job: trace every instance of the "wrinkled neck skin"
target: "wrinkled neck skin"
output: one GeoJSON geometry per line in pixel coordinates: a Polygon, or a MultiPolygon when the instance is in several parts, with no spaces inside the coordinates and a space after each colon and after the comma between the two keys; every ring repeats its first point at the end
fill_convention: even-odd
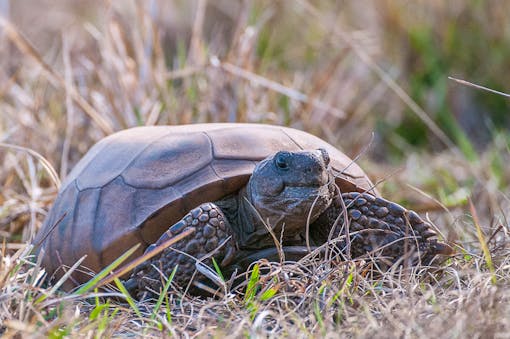
{"type": "Polygon", "coordinates": [[[329,186],[322,186],[319,199],[314,204],[315,196],[306,201],[300,198],[260,197],[254,198],[250,183],[238,193],[238,212],[236,225],[238,238],[238,244],[241,249],[259,249],[274,246],[276,242],[269,232],[269,227],[275,235],[278,241],[282,240],[284,246],[304,245],[306,228],[307,222],[313,223],[324,210],[330,205],[331,201],[329,192],[333,188],[329,186]],[[313,204],[313,211],[310,215],[310,213],[313,204]]]}
{"type": "Polygon", "coordinates": [[[237,234],[239,237],[238,246],[242,249],[255,249],[274,245],[274,241],[269,233],[267,228],[264,223],[268,224],[266,219],[254,208],[252,200],[249,193],[249,184],[247,188],[243,188],[238,195],[238,209],[237,222],[236,222],[238,230],[237,234]]]}

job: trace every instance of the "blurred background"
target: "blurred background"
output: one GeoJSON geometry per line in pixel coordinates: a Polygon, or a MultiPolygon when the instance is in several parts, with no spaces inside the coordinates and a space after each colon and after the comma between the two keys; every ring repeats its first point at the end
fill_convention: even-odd
{"type": "Polygon", "coordinates": [[[474,232],[465,228],[467,197],[472,197],[487,226],[503,222],[507,205],[509,173],[507,169],[510,119],[508,98],[461,85],[447,78],[454,77],[509,93],[508,74],[510,67],[510,2],[492,0],[408,1],[402,0],[324,1],[206,0],[184,1],[58,1],[0,0],[0,135],[2,144],[0,178],[0,235],[12,239],[27,239],[38,227],[57,190],[44,162],[27,152],[36,151],[50,163],[62,179],[95,141],[117,130],[140,125],[210,122],[253,122],[286,125],[314,133],[358,159],[385,196],[431,216],[453,240],[474,232]]]}

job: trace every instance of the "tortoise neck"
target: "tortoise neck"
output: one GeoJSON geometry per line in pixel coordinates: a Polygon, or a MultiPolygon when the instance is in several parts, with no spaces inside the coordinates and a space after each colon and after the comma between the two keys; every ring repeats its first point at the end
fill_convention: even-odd
{"type": "Polygon", "coordinates": [[[238,212],[236,225],[234,226],[239,237],[239,246],[246,249],[257,248],[274,245],[274,242],[269,233],[266,225],[264,225],[264,218],[257,211],[252,202],[249,185],[239,191],[238,198],[238,212]]]}

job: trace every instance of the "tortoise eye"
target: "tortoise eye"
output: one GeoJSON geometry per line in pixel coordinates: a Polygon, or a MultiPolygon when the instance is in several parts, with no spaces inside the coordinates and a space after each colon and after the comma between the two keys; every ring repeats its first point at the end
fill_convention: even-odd
{"type": "Polygon", "coordinates": [[[279,152],[275,157],[275,164],[278,169],[283,170],[288,170],[289,168],[289,160],[290,154],[287,152],[279,152]]]}

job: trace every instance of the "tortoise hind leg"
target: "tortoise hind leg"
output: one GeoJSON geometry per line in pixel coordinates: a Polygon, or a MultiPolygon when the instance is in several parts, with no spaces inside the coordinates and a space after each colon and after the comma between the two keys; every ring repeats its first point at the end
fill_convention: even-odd
{"type": "Polygon", "coordinates": [[[173,281],[179,286],[186,287],[195,273],[196,261],[204,261],[205,265],[211,263],[209,256],[215,257],[222,266],[228,264],[236,251],[235,244],[230,226],[221,209],[213,203],[204,203],[193,210],[172,226],[153,244],[146,249],[145,253],[149,252],[186,229],[192,228],[194,232],[191,236],[179,241],[156,256],[136,267],[126,285],[130,288],[141,292],[147,290],[160,291],[162,287],[162,273],[165,277],[169,276],[177,264],[179,266],[173,281]]]}
{"type": "MultiPolygon", "coordinates": [[[[422,263],[427,264],[438,254],[451,254],[452,250],[447,244],[438,241],[436,232],[432,229],[430,224],[422,219],[413,211],[408,210],[397,204],[381,198],[373,196],[367,193],[350,192],[343,194],[334,201],[325,213],[315,222],[310,227],[311,237],[315,242],[324,243],[331,237],[335,238],[345,233],[343,205],[347,208],[347,214],[349,222],[350,246],[350,257],[358,257],[368,253],[377,254],[391,263],[413,253],[412,263],[416,263],[418,258],[422,263]],[[335,224],[337,217],[341,217],[335,224]]],[[[342,240],[338,246],[342,249],[346,248],[346,241],[342,240]]]]}

